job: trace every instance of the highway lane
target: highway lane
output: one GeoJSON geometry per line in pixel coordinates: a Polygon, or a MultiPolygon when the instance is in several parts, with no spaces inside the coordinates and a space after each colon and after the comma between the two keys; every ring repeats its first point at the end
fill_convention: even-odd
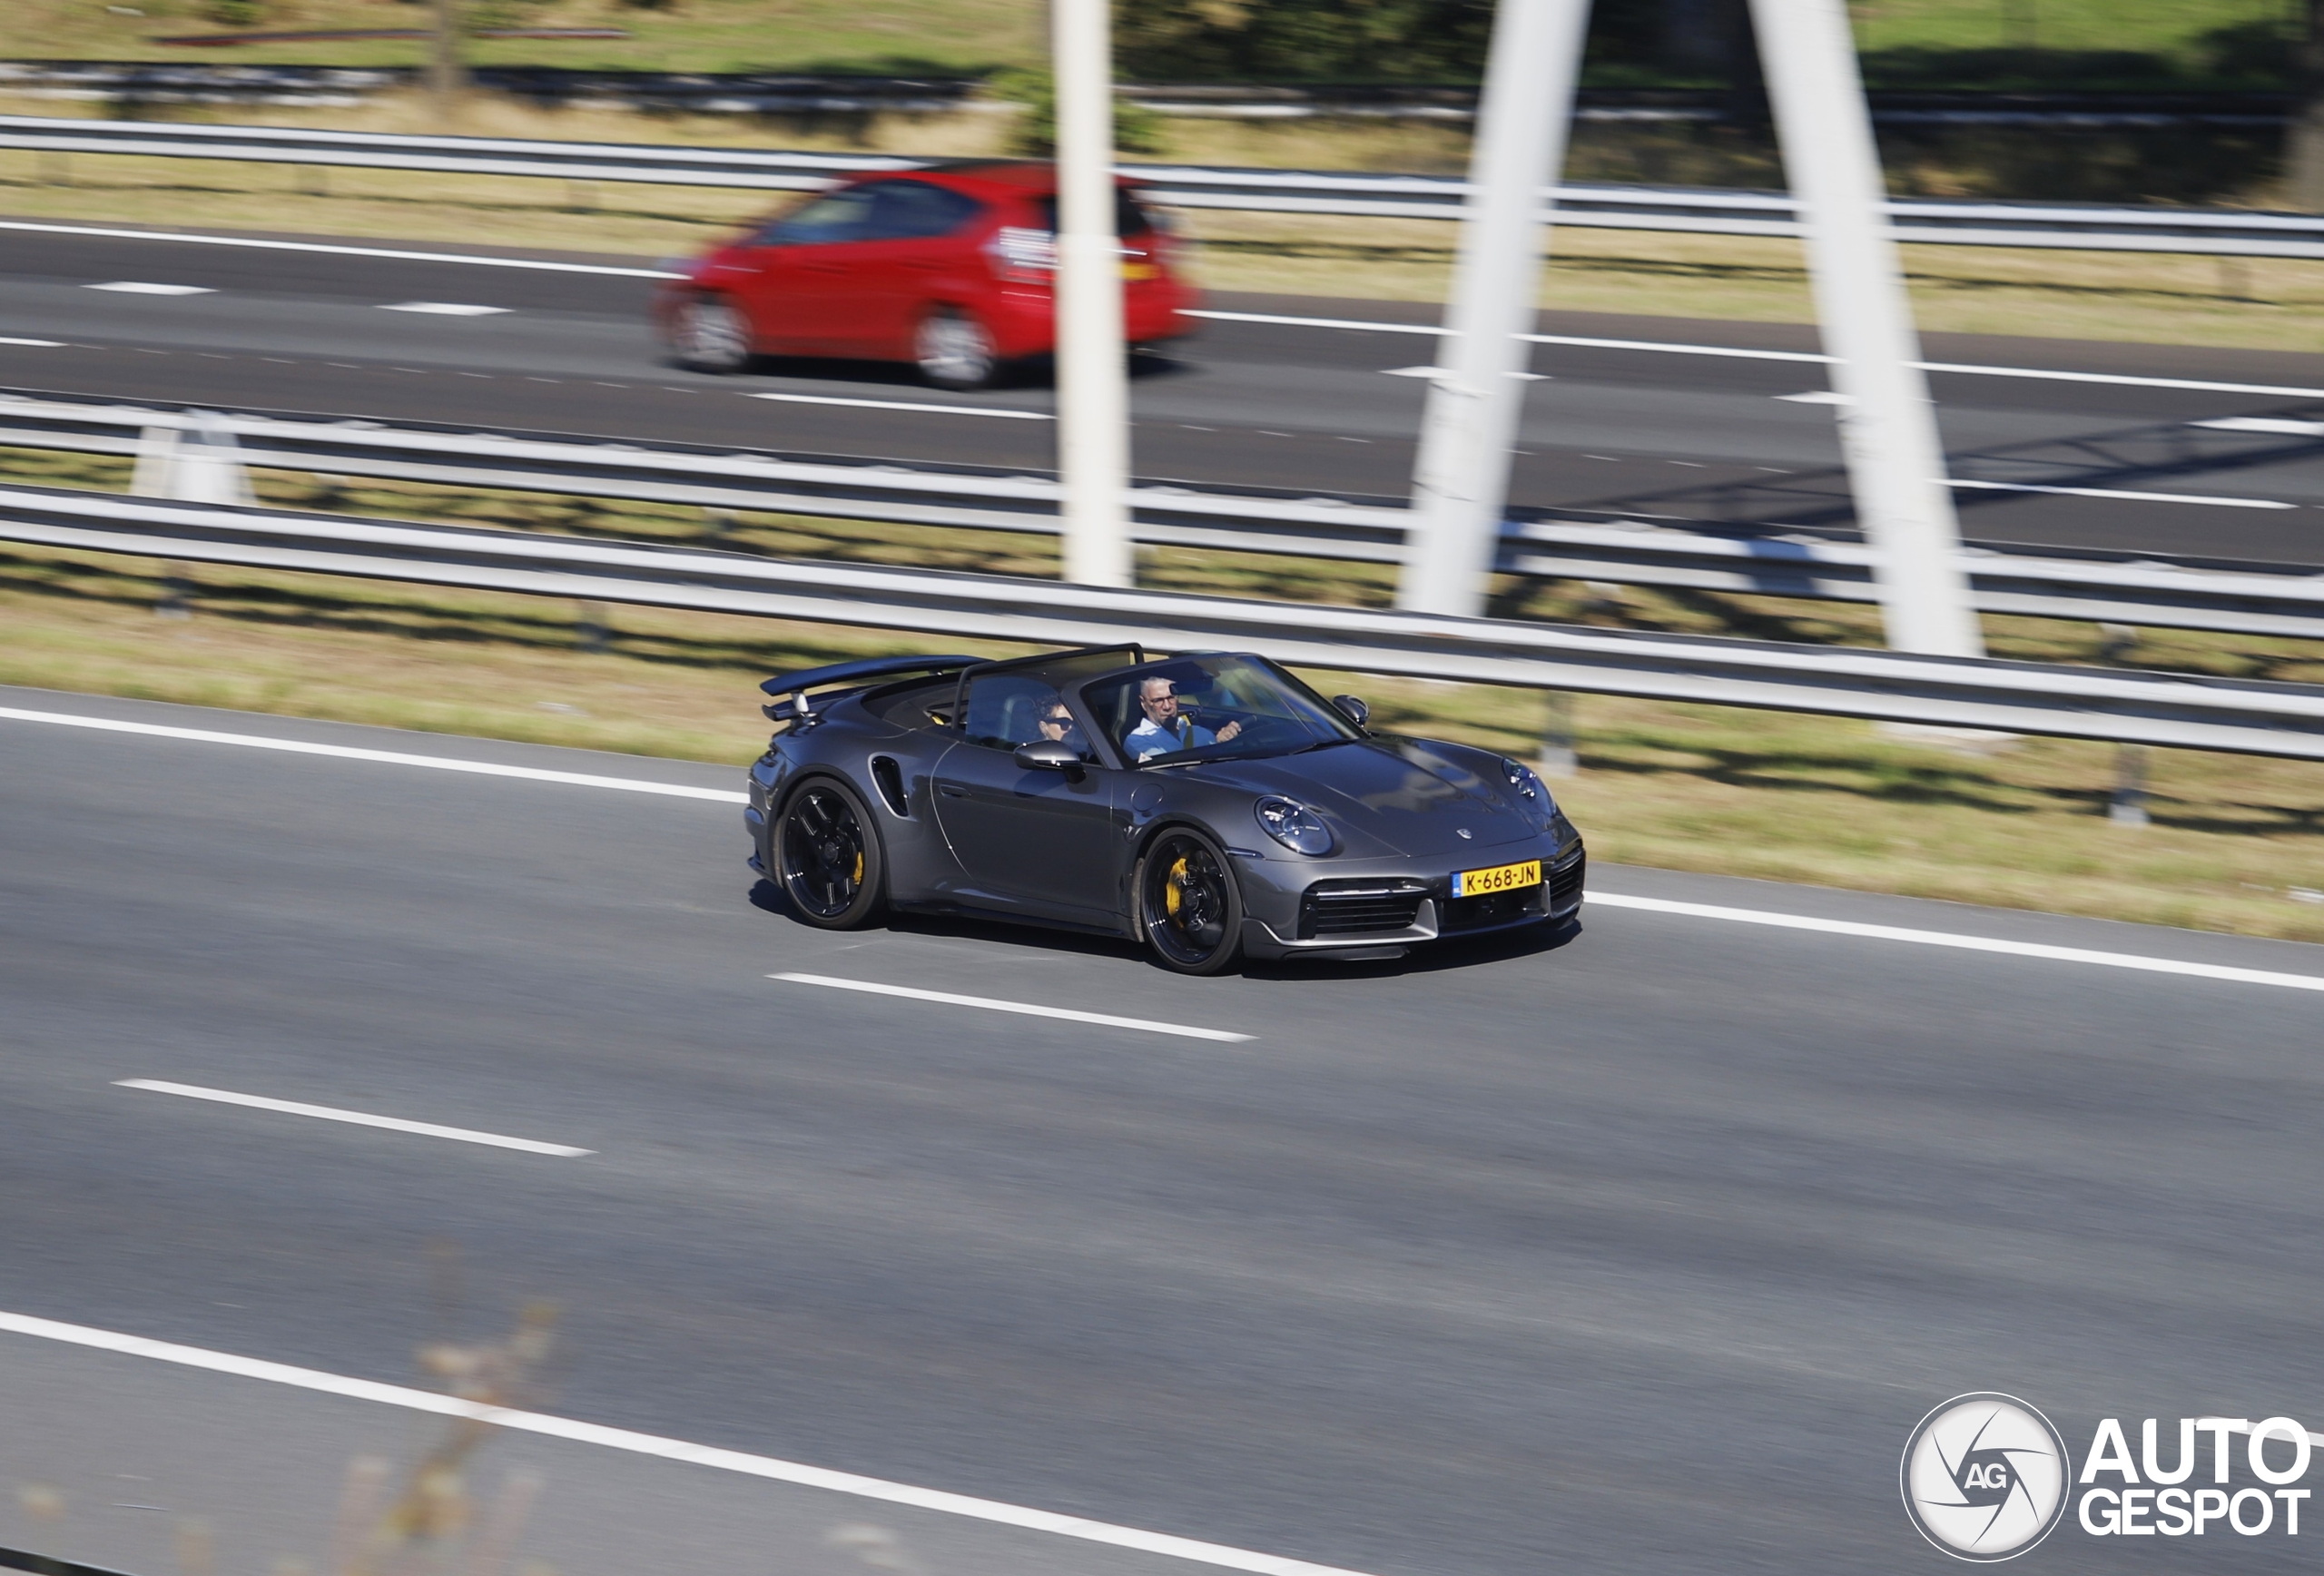
{"type": "MultiPolygon", "coordinates": [[[[447,1320],[430,1303],[430,1244],[458,1243],[468,1269],[459,1334],[493,1329],[523,1297],[556,1298],[570,1341],[551,1409],[564,1414],[1382,1573],[1876,1569],[1923,1554],[1895,1504],[1895,1452],[1929,1405],[1971,1388],[2025,1394],[2081,1443],[2099,1415],[2313,1415],[2324,1376],[2307,1312],[2319,1298],[2317,994],[1593,908],[1577,939],[1373,966],[1175,981],[1115,945],[924,921],[835,938],[753,905],[734,806],[0,721],[0,1308],[397,1383],[447,1320]],[[586,1159],[530,1155],[114,1088],[119,1079],[162,1079],[588,1148],[586,1159]],[[950,1008],[771,980],[790,970],[1250,1033],[1226,1044],[950,1008]]],[[[2324,976],[2324,949],[1610,868],[1600,889],[2324,976]]],[[[728,789],[733,770],[14,690],[1,704],[728,789]]],[[[2096,1570],[2106,1547],[2061,1534],[2045,1561],[2096,1570]]],[[[2238,1568],[2291,1568],[2282,1544],[2238,1545],[2238,1568]]]]}
{"type": "MultiPolygon", "coordinates": [[[[305,411],[1039,470],[1052,463],[1049,424],[976,412],[1046,413],[1052,396],[1037,379],[993,393],[934,399],[899,370],[856,364],[774,363],[741,379],[704,378],[669,368],[644,327],[650,281],[639,278],[12,231],[0,261],[0,339],[46,342],[0,344],[0,386],[305,411]],[[98,288],[120,283],[183,287],[205,293],[150,296],[98,288]],[[389,310],[416,304],[497,309],[473,317],[389,310]]],[[[2237,418],[2313,419],[2324,398],[1939,373],[1934,378],[1955,475],[1981,485],[1959,495],[1971,539],[2291,562],[2321,561],[2312,509],[2324,505],[2324,446],[2313,433],[2221,432],[2192,424],[2237,418]],[[2095,489],[2097,497],[2008,490],[2026,487],[2095,489]]],[[[1514,487],[1517,504],[1591,517],[1730,521],[1823,532],[1850,528],[1833,419],[1817,364],[1553,343],[1536,348],[1514,487]]],[[[1405,491],[1424,387],[1433,346],[1429,306],[1221,295],[1216,309],[1307,322],[1211,321],[1182,354],[1143,360],[1135,387],[1135,465],[1153,480],[1393,497],[1405,491]],[[1369,330],[1315,326],[1317,319],[1374,323],[1369,330]]],[[[2309,389],[2324,389],[2324,357],[1932,334],[1927,351],[1938,362],[2309,389]]],[[[1811,329],[1551,312],[1545,333],[1758,352],[1813,353],[1811,329]]],[[[584,259],[584,266],[636,266],[638,260],[584,259]]]]}

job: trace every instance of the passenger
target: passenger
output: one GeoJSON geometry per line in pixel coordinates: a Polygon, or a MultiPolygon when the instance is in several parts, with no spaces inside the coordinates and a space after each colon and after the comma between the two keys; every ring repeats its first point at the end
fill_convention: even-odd
{"type": "Polygon", "coordinates": [[[1173,680],[1155,675],[1141,681],[1137,696],[1144,719],[1125,739],[1125,748],[1136,763],[1161,754],[1230,741],[1241,732],[1240,721],[1230,721],[1214,734],[1180,714],[1173,680]]]}
{"type": "Polygon", "coordinates": [[[1061,700],[1053,696],[1039,707],[1038,720],[1039,741],[1062,743],[1080,753],[1087,754],[1075,718],[1061,700]]]}

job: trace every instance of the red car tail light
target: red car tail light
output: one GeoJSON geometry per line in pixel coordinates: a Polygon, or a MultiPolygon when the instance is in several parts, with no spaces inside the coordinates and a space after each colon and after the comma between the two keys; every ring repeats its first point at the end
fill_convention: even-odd
{"type": "Polygon", "coordinates": [[[1053,281],[1057,252],[1055,237],[1049,231],[1025,227],[1005,226],[998,230],[982,248],[996,277],[1009,282],[1048,284],[1053,281]]]}

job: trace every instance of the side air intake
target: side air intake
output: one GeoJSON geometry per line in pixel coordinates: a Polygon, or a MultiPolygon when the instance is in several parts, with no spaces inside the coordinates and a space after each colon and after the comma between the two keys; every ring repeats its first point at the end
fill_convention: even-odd
{"type": "Polygon", "coordinates": [[[910,814],[899,763],[891,756],[874,755],[870,760],[871,773],[878,791],[887,808],[899,818],[906,818],[910,814]]]}

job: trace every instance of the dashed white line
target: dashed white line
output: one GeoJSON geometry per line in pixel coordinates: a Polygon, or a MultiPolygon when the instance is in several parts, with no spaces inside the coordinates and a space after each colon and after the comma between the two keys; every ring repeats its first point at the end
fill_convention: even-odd
{"type": "Polygon", "coordinates": [[[1049,421],[1056,419],[1050,413],[999,409],[822,396],[765,392],[756,392],[747,397],[777,402],[960,415],[1024,420],[1049,421]]]}
{"type": "Polygon", "coordinates": [[[115,1079],[117,1087],[360,1126],[560,1157],[584,1157],[595,1153],[589,1149],[389,1117],[160,1080],[115,1079]]]}
{"type": "Polygon", "coordinates": [[[505,1429],[1167,1557],[1260,1576],[1364,1576],[1361,1572],[1114,1524],[557,1416],[481,1404],[455,1396],[24,1315],[0,1311],[0,1332],[438,1415],[475,1420],[505,1429]]]}
{"type": "Polygon", "coordinates": [[[665,270],[379,248],[180,232],[164,232],[0,220],[0,231],[167,241],[246,249],[359,257],[634,278],[671,279],[684,277],[665,270]]]}
{"type": "Polygon", "coordinates": [[[804,973],[781,972],[767,977],[783,981],[843,990],[930,1002],[1216,1041],[1244,1042],[1255,1038],[1247,1034],[1160,1021],[1075,1010],[1011,1000],[991,999],[804,973]]]}
{"type": "Polygon", "coordinates": [[[1845,406],[1853,403],[1849,397],[1832,390],[1810,390],[1796,393],[1773,397],[1779,401],[1807,405],[1845,406]]]}
{"type": "Polygon", "coordinates": [[[304,754],[731,803],[747,803],[746,793],[395,752],[5,707],[0,707],[0,719],[304,754]]]}
{"type": "Polygon", "coordinates": [[[188,296],[215,292],[212,288],[160,282],[123,281],[92,284],[84,287],[92,290],[109,292],[171,297],[188,296]]]}
{"type": "Polygon", "coordinates": [[[1921,945],[2203,979],[2225,982],[2324,991],[2324,977],[2280,972],[1897,927],[1597,891],[1590,892],[1587,901],[1590,905],[1921,945]]]}
{"type": "Polygon", "coordinates": [[[64,348],[64,342],[38,339],[0,336],[0,345],[32,348],[64,348]]]}
{"type": "Polygon", "coordinates": [[[512,310],[503,307],[478,304],[446,302],[414,301],[382,306],[381,310],[418,314],[464,317],[477,317],[507,313],[512,310]]]}
{"type": "Polygon", "coordinates": [[[2272,510],[2294,509],[2300,506],[2283,501],[2195,495],[1949,478],[1951,488],[2085,497],[2122,501],[2161,502],[2272,510]]]}

